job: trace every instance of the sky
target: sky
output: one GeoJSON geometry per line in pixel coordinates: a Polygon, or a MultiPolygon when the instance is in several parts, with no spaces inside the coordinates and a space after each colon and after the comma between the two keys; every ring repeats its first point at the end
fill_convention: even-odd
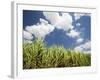
{"type": "Polygon", "coordinates": [[[84,51],[82,52],[90,53],[91,51],[91,14],[87,13],[68,12],[60,12],[44,11],[27,10],[23,10],[23,37],[24,43],[32,43],[32,40],[33,42],[36,38],[40,38],[43,39],[46,43],[48,47],[54,45],[61,45],[61,46],[63,45],[64,47],[70,49],[68,48],[73,49],[79,51],[84,51]]]}

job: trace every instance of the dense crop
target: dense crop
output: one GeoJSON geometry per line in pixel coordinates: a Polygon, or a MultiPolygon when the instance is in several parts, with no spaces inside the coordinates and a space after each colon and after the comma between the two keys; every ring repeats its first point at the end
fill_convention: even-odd
{"type": "Polygon", "coordinates": [[[60,67],[75,67],[86,66],[90,66],[91,64],[91,56],[92,55],[81,52],[76,51],[64,48],[63,46],[55,46],[55,45],[51,47],[47,47],[45,43],[45,42],[42,41],[44,40],[38,39],[36,40],[32,43],[24,43],[23,46],[23,69],[30,69],[45,68],[53,68],[57,67],[55,68],[60,67]]]}

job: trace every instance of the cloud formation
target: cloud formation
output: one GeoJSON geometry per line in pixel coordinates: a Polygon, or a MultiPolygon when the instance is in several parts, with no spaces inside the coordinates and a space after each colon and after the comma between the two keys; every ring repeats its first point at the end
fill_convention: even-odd
{"type": "Polygon", "coordinates": [[[87,42],[85,42],[85,43],[75,47],[74,49],[78,51],[87,52],[85,53],[90,53],[91,51],[91,42],[89,41],[87,42]]]}
{"type": "Polygon", "coordinates": [[[74,13],[75,20],[77,20],[81,18],[83,16],[90,16],[90,14],[88,13],[74,13]]]}
{"type": "Polygon", "coordinates": [[[43,14],[48,21],[55,27],[58,29],[63,29],[64,31],[68,31],[68,30],[73,28],[72,23],[72,16],[68,13],[61,13],[61,15],[57,12],[43,12],[43,14]]]}
{"type": "Polygon", "coordinates": [[[80,37],[79,36],[80,34],[81,33],[75,30],[72,30],[68,33],[67,34],[68,36],[74,38],[80,37]]]}
{"type": "Polygon", "coordinates": [[[30,41],[34,38],[31,33],[28,32],[24,30],[23,33],[23,39],[24,43],[31,43],[33,41],[30,41]]]}
{"type": "Polygon", "coordinates": [[[37,38],[41,38],[44,39],[46,35],[47,35],[53,31],[54,29],[54,27],[52,25],[48,24],[49,23],[45,20],[41,18],[40,19],[40,23],[35,24],[37,25],[28,26],[26,27],[26,31],[30,32],[32,34],[37,38]]]}
{"type": "Polygon", "coordinates": [[[33,38],[32,34],[24,30],[23,33],[24,40],[25,39],[30,40],[34,39],[33,38]]]}
{"type": "MultiPolygon", "coordinates": [[[[80,33],[78,30],[77,32],[75,28],[72,24],[73,20],[71,15],[68,13],[60,13],[60,14],[57,12],[43,12],[44,17],[45,15],[46,20],[42,18],[41,17],[39,21],[36,25],[26,26],[25,30],[36,37],[36,38],[40,38],[44,39],[46,35],[47,35],[54,31],[55,28],[64,30],[66,33],[66,35],[72,38],[75,38],[77,43],[81,43],[83,40],[84,39],[80,38],[80,33]]],[[[75,13],[75,17],[78,19],[85,14],[81,14],[75,13]]],[[[82,24],[78,23],[75,25],[79,26],[82,24]]]]}
{"type": "Polygon", "coordinates": [[[72,24],[72,16],[68,13],[61,13],[61,14],[60,16],[58,12],[43,12],[44,15],[47,20],[40,18],[40,22],[39,20],[40,23],[35,24],[37,25],[28,26],[26,27],[26,31],[30,32],[30,33],[35,35],[35,37],[44,39],[46,35],[47,35],[52,32],[55,28],[64,30],[65,32],[66,30],[66,34],[70,37],[74,38],[79,36],[79,32],[78,32],[73,29],[74,27],[72,24]],[[67,31],[70,30],[70,33],[67,31]],[[50,24],[48,22],[49,20],[50,24]]]}
{"type": "Polygon", "coordinates": [[[43,12],[43,13],[45,17],[55,28],[64,30],[65,32],[66,30],[66,35],[70,37],[75,38],[79,36],[81,34],[79,32],[73,29],[75,27],[72,25],[73,19],[72,21],[72,16],[68,13],[61,13],[61,16],[59,13],[55,12],[51,13],[53,12],[43,12]],[[70,30],[70,32],[67,31],[70,30]]]}
{"type": "Polygon", "coordinates": [[[76,26],[81,26],[81,24],[80,23],[76,23],[76,26]]]}
{"type": "Polygon", "coordinates": [[[83,38],[79,38],[75,41],[78,43],[84,42],[83,41],[84,39],[83,38]]]}

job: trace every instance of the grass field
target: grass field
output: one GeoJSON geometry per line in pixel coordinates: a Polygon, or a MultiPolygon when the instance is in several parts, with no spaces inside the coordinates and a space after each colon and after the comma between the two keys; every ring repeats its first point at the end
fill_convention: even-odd
{"type": "Polygon", "coordinates": [[[55,46],[55,45],[51,47],[47,47],[46,43],[44,42],[42,41],[44,40],[38,39],[36,40],[32,43],[24,43],[23,46],[23,69],[31,69],[46,68],[50,68],[65,67],[75,67],[86,66],[90,66],[91,64],[91,54],[87,54],[85,53],[72,50],[64,48],[63,46],[55,46]]]}

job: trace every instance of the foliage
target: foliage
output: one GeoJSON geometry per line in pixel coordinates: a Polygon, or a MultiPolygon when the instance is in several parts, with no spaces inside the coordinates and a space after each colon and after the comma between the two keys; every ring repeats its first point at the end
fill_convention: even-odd
{"type": "Polygon", "coordinates": [[[55,68],[60,67],[75,67],[86,66],[90,66],[91,64],[91,56],[92,55],[88,54],[81,52],[76,51],[64,48],[63,46],[55,46],[55,45],[51,47],[48,48],[48,46],[47,48],[45,42],[42,41],[44,40],[38,39],[36,40],[32,43],[24,43],[23,46],[23,69],[30,69],[45,68],[53,68],[57,67],[55,68]]]}

